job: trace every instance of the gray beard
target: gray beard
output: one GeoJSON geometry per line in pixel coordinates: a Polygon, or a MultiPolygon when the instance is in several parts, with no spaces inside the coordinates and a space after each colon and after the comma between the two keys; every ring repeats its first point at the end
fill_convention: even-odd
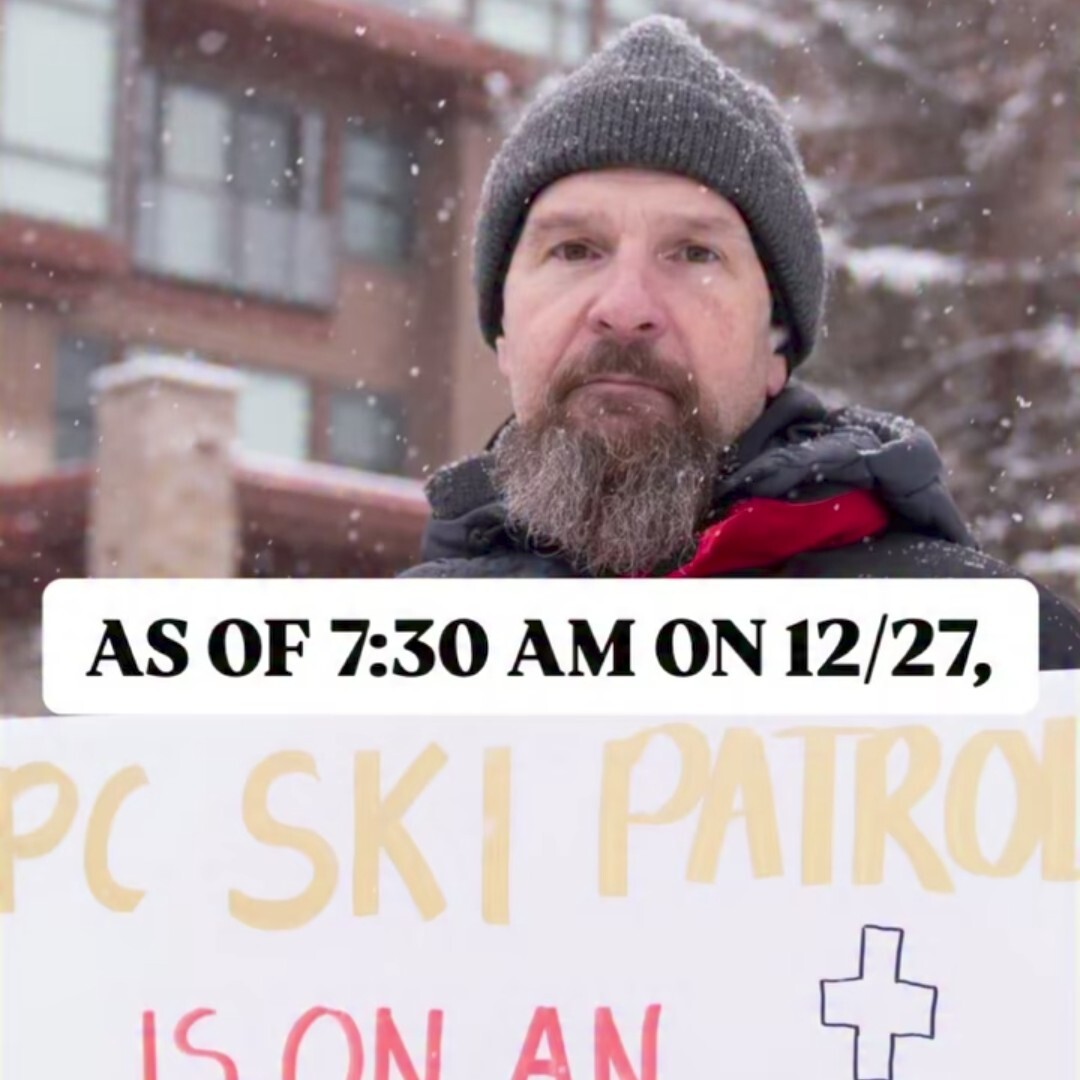
{"type": "Polygon", "coordinates": [[[661,423],[636,424],[633,429],[606,433],[550,422],[529,427],[515,423],[505,429],[494,449],[493,476],[503,495],[510,524],[524,531],[529,539],[562,555],[577,572],[595,576],[643,575],[683,562],[693,554],[698,528],[709,507],[710,497],[721,456],[719,449],[697,428],[661,423]]]}

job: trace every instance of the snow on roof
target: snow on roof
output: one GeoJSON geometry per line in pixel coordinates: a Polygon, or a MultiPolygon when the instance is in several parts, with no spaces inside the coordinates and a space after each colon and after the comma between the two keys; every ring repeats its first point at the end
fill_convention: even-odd
{"type": "Polygon", "coordinates": [[[343,494],[351,491],[386,494],[426,504],[422,481],[326,463],[294,460],[238,448],[234,453],[233,460],[241,468],[273,478],[309,487],[332,489],[343,494]]]}
{"type": "Polygon", "coordinates": [[[91,376],[91,386],[97,392],[146,381],[165,381],[216,390],[239,392],[244,384],[243,376],[225,367],[183,356],[141,351],[129,354],[122,362],[105,365],[91,376]]]}

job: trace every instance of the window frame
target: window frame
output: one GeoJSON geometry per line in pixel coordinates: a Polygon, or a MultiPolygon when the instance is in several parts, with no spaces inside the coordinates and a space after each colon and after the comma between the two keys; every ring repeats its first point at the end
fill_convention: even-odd
{"type": "MultiPolygon", "coordinates": [[[[23,216],[51,222],[66,228],[85,229],[118,238],[123,235],[125,227],[124,203],[125,199],[125,82],[128,72],[132,33],[132,0],[112,0],[108,7],[100,7],[72,0],[17,0],[28,6],[64,12],[111,28],[116,48],[107,104],[110,128],[104,162],[90,163],[77,157],[25,145],[9,139],[5,134],[2,118],[4,102],[0,100],[0,164],[8,156],[31,163],[50,166],[102,180],[105,186],[105,220],[95,224],[77,223],[62,217],[41,218],[35,213],[0,204],[0,217],[7,215],[23,216]]],[[[1,14],[6,0],[0,0],[1,14]]]]}
{"type": "Polygon", "coordinates": [[[493,0],[469,0],[468,25],[481,38],[513,51],[542,58],[548,58],[560,65],[574,65],[582,63],[596,47],[599,28],[603,26],[606,18],[604,12],[605,0],[583,0],[579,7],[575,7],[573,0],[502,0],[512,6],[546,11],[550,16],[550,34],[546,49],[526,51],[511,45],[505,45],[478,31],[481,10],[491,4],[493,0]],[[568,54],[568,48],[574,39],[567,37],[567,26],[572,26],[581,19],[586,31],[584,36],[585,52],[568,54]]]}
{"type": "MultiPolygon", "coordinates": [[[[339,255],[328,179],[332,135],[329,110],[323,105],[306,103],[287,93],[260,93],[258,100],[247,95],[236,80],[217,80],[203,73],[177,69],[176,64],[148,61],[138,71],[138,115],[133,173],[136,189],[147,182],[178,190],[214,196],[226,203],[227,234],[224,238],[224,273],[220,275],[187,274],[160,263],[157,255],[146,258],[136,255],[137,268],[187,287],[224,290],[261,302],[312,307],[323,312],[333,306],[339,255]],[[329,260],[329,295],[317,298],[298,294],[293,287],[282,290],[254,287],[242,281],[245,231],[240,225],[245,207],[269,208],[301,218],[316,219],[327,226],[331,243],[326,253],[329,260]],[[171,175],[166,171],[164,134],[168,93],[174,89],[187,89],[208,94],[224,105],[227,114],[225,175],[233,180],[218,182],[171,175]],[[268,205],[266,199],[246,197],[237,182],[239,117],[243,111],[282,114],[288,121],[289,157],[297,177],[288,185],[289,201],[268,205]],[[317,125],[319,145],[313,164],[304,152],[308,124],[317,125]]],[[[136,252],[142,223],[139,199],[131,199],[131,229],[136,252]]],[[[295,262],[291,261],[288,270],[295,271],[295,262]]]]}
{"type": "Polygon", "coordinates": [[[416,161],[416,144],[408,135],[385,126],[362,127],[346,121],[340,129],[340,186],[338,211],[338,235],[343,258],[353,262],[372,262],[390,266],[405,266],[412,262],[416,254],[417,217],[414,193],[409,182],[413,179],[409,167],[416,161]],[[354,248],[349,243],[344,224],[346,204],[351,201],[360,202],[395,214],[401,222],[405,239],[400,250],[392,252],[354,248]],[[360,181],[351,183],[346,168],[349,141],[357,136],[385,145],[393,155],[400,155],[401,173],[398,184],[392,185],[389,193],[378,189],[377,185],[360,181]]]}
{"type": "Polygon", "coordinates": [[[115,361],[117,356],[116,343],[108,338],[90,333],[85,334],[74,331],[64,330],[55,337],[53,351],[53,388],[51,404],[51,415],[53,427],[52,458],[55,464],[62,465],[93,460],[94,454],[95,426],[95,398],[91,389],[92,374],[115,361]],[[91,354],[97,351],[100,362],[87,369],[86,398],[77,409],[61,404],[62,355],[84,351],[77,346],[81,341],[91,354]],[[78,426],[74,421],[83,419],[84,409],[87,422],[89,446],[86,452],[81,454],[67,454],[61,452],[62,432],[78,426]]]}
{"type": "Polygon", "coordinates": [[[408,459],[408,410],[406,397],[399,392],[387,389],[333,385],[324,387],[323,425],[325,436],[320,455],[328,464],[391,476],[405,476],[408,459]],[[360,464],[344,455],[335,453],[334,432],[334,400],[363,399],[376,398],[378,406],[368,406],[374,410],[380,405],[388,405],[397,425],[394,441],[395,449],[391,463],[387,468],[370,464],[360,464]]]}
{"type": "MultiPolygon", "coordinates": [[[[211,80],[171,69],[154,67],[152,71],[152,96],[149,167],[153,179],[198,191],[213,193],[226,193],[238,202],[261,202],[257,199],[245,199],[238,184],[238,119],[242,111],[269,114],[284,114],[289,123],[290,160],[295,163],[300,156],[304,115],[303,107],[279,97],[270,96],[255,100],[229,86],[217,85],[211,80]],[[227,111],[226,175],[234,179],[220,183],[170,175],[165,170],[165,145],[161,136],[165,129],[167,93],[172,89],[187,89],[209,94],[223,103],[227,111]]],[[[293,195],[287,205],[288,209],[300,211],[305,170],[302,162],[295,181],[288,189],[293,195]]],[[[326,213],[325,176],[314,178],[319,190],[319,206],[315,213],[326,213]]]]}
{"type": "Polygon", "coordinates": [[[241,420],[239,411],[245,390],[241,387],[237,403],[237,439],[241,448],[257,455],[264,455],[292,462],[311,462],[317,460],[315,427],[318,410],[316,385],[305,372],[291,369],[282,369],[261,365],[237,362],[225,365],[244,379],[261,378],[294,383],[303,389],[304,399],[303,455],[299,457],[251,447],[244,442],[240,426],[241,420]]]}

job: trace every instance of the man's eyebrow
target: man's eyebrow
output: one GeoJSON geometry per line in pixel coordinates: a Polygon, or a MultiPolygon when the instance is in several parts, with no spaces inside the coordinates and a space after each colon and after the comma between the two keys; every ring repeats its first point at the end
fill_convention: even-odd
{"type": "MultiPolygon", "coordinates": [[[[606,224],[604,217],[571,211],[542,215],[527,222],[524,231],[524,236],[529,239],[542,237],[555,232],[590,231],[606,224]]],[[[699,233],[712,232],[722,232],[738,237],[744,232],[739,223],[728,216],[719,214],[687,214],[676,212],[664,215],[663,220],[666,226],[699,233]]]]}
{"type": "Polygon", "coordinates": [[[528,237],[545,235],[554,232],[584,230],[595,228],[603,223],[598,221],[595,217],[578,212],[569,211],[560,213],[551,213],[531,219],[526,223],[524,234],[528,237]]]}
{"type": "Polygon", "coordinates": [[[666,216],[665,220],[671,225],[692,232],[705,232],[716,231],[740,235],[743,231],[739,223],[727,216],[716,214],[688,214],[674,213],[666,216]]]}

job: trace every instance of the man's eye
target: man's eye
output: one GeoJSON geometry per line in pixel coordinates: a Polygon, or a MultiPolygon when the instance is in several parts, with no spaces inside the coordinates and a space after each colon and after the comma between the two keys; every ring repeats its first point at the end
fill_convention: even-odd
{"type": "Polygon", "coordinates": [[[587,260],[591,255],[591,249],[586,243],[579,241],[566,241],[555,246],[551,251],[552,255],[565,261],[573,262],[587,260]]]}
{"type": "Polygon", "coordinates": [[[696,244],[686,244],[680,249],[680,253],[685,260],[692,263],[711,263],[719,260],[720,256],[715,251],[702,245],[696,244]]]}

